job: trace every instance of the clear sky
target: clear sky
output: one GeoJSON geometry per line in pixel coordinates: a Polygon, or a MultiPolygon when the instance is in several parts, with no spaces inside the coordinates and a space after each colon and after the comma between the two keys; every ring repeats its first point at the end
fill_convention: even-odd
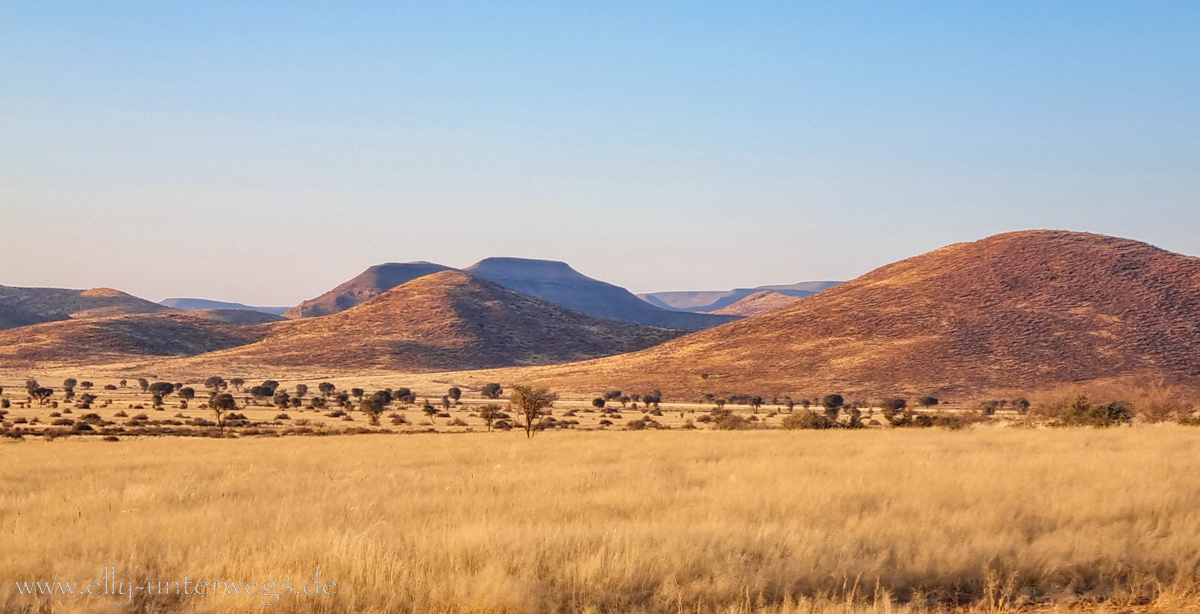
{"type": "Polygon", "coordinates": [[[424,260],[462,267],[493,254],[564,260],[591,276],[641,291],[711,289],[852,277],[895,260],[951,243],[1016,229],[1063,228],[1132,237],[1187,254],[1200,254],[1200,3],[1192,2],[596,2],[517,3],[89,2],[38,1],[0,2],[0,284],[78,287],[113,286],[154,300],[180,295],[284,306],[315,296],[377,262],[424,260]]]}

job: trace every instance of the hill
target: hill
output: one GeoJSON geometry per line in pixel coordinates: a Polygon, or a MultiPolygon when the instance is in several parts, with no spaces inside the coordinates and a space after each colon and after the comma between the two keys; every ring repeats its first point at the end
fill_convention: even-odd
{"type": "Polygon", "coordinates": [[[0,330],[74,318],[85,318],[132,314],[169,312],[170,308],[112,289],[104,288],[81,290],[50,288],[29,288],[0,286],[0,330]]]}
{"type": "Polygon", "coordinates": [[[661,309],[638,298],[626,289],[590,278],[576,271],[564,262],[515,258],[488,258],[466,268],[464,272],[587,315],[630,323],[669,328],[692,330],[707,328],[731,321],[737,317],[682,313],[661,309]]]}
{"type": "Polygon", "coordinates": [[[367,301],[389,290],[414,279],[442,271],[451,270],[450,267],[427,262],[411,262],[407,263],[389,263],[370,267],[366,271],[316,298],[305,301],[284,313],[284,317],[292,319],[322,316],[340,312],[367,301]]]}
{"type": "Polygon", "coordinates": [[[669,394],[748,392],[811,395],[833,392],[882,395],[1040,388],[1058,384],[1139,375],[1155,377],[1171,383],[1200,384],[1200,261],[1132,240],[1064,231],[1029,231],[999,235],[975,242],[956,244],[881,268],[778,311],[702,331],[638,353],[581,363],[506,373],[505,377],[576,388],[660,388],[669,394]]]}
{"type": "Polygon", "coordinates": [[[842,282],[832,281],[811,281],[782,285],[770,285],[724,291],[684,291],[648,293],[636,295],[641,299],[660,308],[681,311],[704,313],[718,313],[722,309],[742,300],[751,295],[767,290],[794,297],[806,297],[835,286],[842,282]]]}
{"type": "Polygon", "coordinates": [[[259,342],[174,364],[178,368],[203,366],[256,365],[279,368],[310,367],[342,371],[380,369],[419,372],[557,363],[639,350],[680,335],[679,331],[634,325],[587,316],[458,271],[444,271],[416,278],[351,309],[319,318],[307,318],[270,325],[270,335],[259,342]]]}
{"type": "Polygon", "coordinates": [[[747,317],[762,314],[782,308],[802,299],[801,297],[784,294],[773,290],[764,290],[749,295],[742,299],[732,304],[710,312],[715,314],[732,315],[747,317]]]}
{"type": "Polygon", "coordinates": [[[49,322],[0,331],[0,367],[27,368],[67,365],[94,365],[168,356],[189,356],[228,348],[261,340],[266,333],[264,327],[235,325],[192,314],[175,312],[155,314],[134,314],[49,322]]]}
{"type": "Polygon", "coordinates": [[[246,310],[282,316],[286,312],[292,308],[286,307],[271,307],[251,306],[239,303],[227,302],[196,298],[169,298],[159,302],[160,305],[182,310],[193,310],[197,311],[208,310],[246,310]]]}

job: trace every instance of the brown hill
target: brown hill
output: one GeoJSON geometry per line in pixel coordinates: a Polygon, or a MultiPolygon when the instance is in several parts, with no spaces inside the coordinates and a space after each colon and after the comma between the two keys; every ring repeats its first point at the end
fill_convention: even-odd
{"type": "Polygon", "coordinates": [[[393,288],[423,276],[451,269],[442,265],[426,262],[410,262],[408,263],[389,263],[370,267],[366,271],[316,298],[305,301],[284,313],[284,317],[291,319],[322,316],[340,312],[365,302],[393,288]]]}
{"type": "Polygon", "coordinates": [[[115,290],[106,288],[79,290],[51,288],[28,288],[0,286],[0,330],[46,322],[60,321],[72,318],[85,318],[132,314],[169,312],[173,309],[115,290]]]}
{"type": "Polygon", "coordinates": [[[639,350],[678,336],[679,331],[628,324],[586,316],[458,271],[444,271],[414,279],[360,305],[332,315],[270,324],[270,335],[260,342],[174,364],[178,368],[212,365],[228,366],[311,367],[341,371],[383,369],[418,372],[557,363],[639,350]]]}
{"type": "Polygon", "coordinates": [[[1031,388],[1132,375],[1151,375],[1173,383],[1200,384],[1200,259],[1171,253],[1137,241],[1081,233],[1054,231],[1029,231],[999,235],[972,243],[956,244],[881,268],[778,311],[706,330],[633,354],[567,365],[503,373],[504,377],[575,388],[662,389],[669,394],[748,392],[808,395],[829,392],[879,394],[1031,388]]]}
{"type": "Polygon", "coordinates": [[[748,317],[765,313],[785,307],[801,299],[803,297],[792,296],[769,290],[764,290],[747,296],[732,304],[722,308],[707,313],[748,317]]]}
{"type": "Polygon", "coordinates": [[[30,368],[57,365],[90,365],[123,362],[163,356],[187,356],[224,349],[261,340],[267,331],[262,327],[223,323],[206,317],[180,313],[137,314],[57,321],[0,331],[0,367],[30,368]]]}

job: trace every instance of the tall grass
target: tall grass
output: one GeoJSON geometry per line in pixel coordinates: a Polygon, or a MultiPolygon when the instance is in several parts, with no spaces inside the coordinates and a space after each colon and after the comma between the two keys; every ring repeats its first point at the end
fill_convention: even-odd
{"type": "MultiPolygon", "coordinates": [[[[1038,430],[992,429],[965,431],[545,433],[531,440],[510,433],[279,439],[22,442],[0,445],[0,606],[5,611],[118,611],[103,599],[47,600],[17,595],[13,580],[93,578],[107,564],[125,578],[306,579],[316,565],[340,587],[336,596],[283,599],[270,609],[281,612],[731,612],[888,611],[959,605],[981,610],[1104,599],[1130,604],[1175,599],[1195,607],[1190,590],[1200,577],[1200,430],[1166,425],[1146,428],[1038,430]]],[[[259,612],[264,607],[247,597],[141,597],[124,611],[259,612]]]]}

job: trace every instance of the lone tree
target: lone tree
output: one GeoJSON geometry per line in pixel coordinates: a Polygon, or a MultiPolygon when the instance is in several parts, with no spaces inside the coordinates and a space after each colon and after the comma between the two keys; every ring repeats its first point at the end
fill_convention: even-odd
{"type": "Polygon", "coordinates": [[[216,392],[226,389],[228,385],[222,376],[211,376],[204,381],[204,386],[209,389],[216,392]]]}
{"type": "Polygon", "coordinates": [[[46,401],[53,395],[53,390],[45,387],[37,387],[29,390],[29,395],[41,405],[45,405],[46,401]]]}
{"type": "Polygon", "coordinates": [[[456,387],[449,388],[447,396],[457,405],[462,393],[461,388],[456,387]]]}
{"type": "Polygon", "coordinates": [[[150,384],[146,378],[138,378],[137,382],[140,388],[143,393],[147,392],[150,384]]]}
{"type": "Polygon", "coordinates": [[[494,422],[501,417],[501,406],[497,404],[488,404],[481,407],[479,412],[479,416],[485,423],[489,432],[492,431],[494,422]]]}
{"type": "Polygon", "coordinates": [[[237,404],[235,398],[230,393],[222,393],[214,396],[210,402],[210,407],[215,415],[217,424],[222,433],[225,426],[225,414],[237,408],[237,404]]]}
{"type": "Polygon", "coordinates": [[[335,385],[329,382],[321,382],[318,386],[318,390],[322,396],[327,397],[334,393],[336,389],[335,385]]]}
{"type": "Polygon", "coordinates": [[[179,397],[185,401],[189,401],[195,398],[195,390],[190,387],[183,387],[178,392],[179,397]]]}
{"type": "Polygon", "coordinates": [[[544,410],[552,406],[557,397],[546,388],[534,388],[524,385],[513,385],[510,391],[509,402],[520,416],[524,419],[524,426],[528,438],[532,438],[538,420],[544,410]]]}
{"type": "Polygon", "coordinates": [[[484,398],[493,399],[498,399],[503,393],[502,386],[498,383],[487,383],[481,390],[481,394],[484,398]]]}
{"type": "Polygon", "coordinates": [[[936,397],[930,396],[924,396],[919,399],[918,402],[922,407],[927,408],[938,405],[939,401],[936,397]]]}
{"type": "Polygon", "coordinates": [[[593,406],[598,409],[603,409],[606,404],[606,400],[600,397],[596,397],[592,402],[593,406]]]}
{"type": "Polygon", "coordinates": [[[77,380],[74,378],[68,378],[63,381],[62,388],[63,386],[64,390],[71,389],[75,388],[77,384],[77,380]]]}
{"type": "Polygon", "coordinates": [[[422,409],[423,413],[427,415],[432,423],[436,423],[435,419],[438,412],[437,408],[435,407],[426,399],[422,409]]]}

